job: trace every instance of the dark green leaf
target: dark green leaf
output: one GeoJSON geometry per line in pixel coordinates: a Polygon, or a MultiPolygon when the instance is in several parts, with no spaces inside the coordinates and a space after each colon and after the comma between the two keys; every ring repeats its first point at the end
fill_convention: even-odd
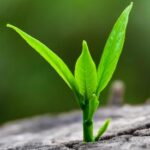
{"type": "Polygon", "coordinates": [[[80,93],[87,98],[90,99],[91,95],[94,93],[95,93],[97,85],[97,75],[95,63],[93,62],[92,58],[88,49],[87,43],[84,40],[83,43],[82,52],[76,63],[75,70],[75,78],[79,87],[80,93]]]}
{"type": "Polygon", "coordinates": [[[131,10],[133,3],[131,3],[123,12],[118,19],[113,28],[112,32],[111,32],[109,37],[106,43],[102,56],[100,63],[98,67],[98,82],[97,95],[104,89],[110,80],[114,72],[119,59],[120,55],[122,51],[123,46],[125,38],[126,29],[128,21],[129,14],[131,10]]]}

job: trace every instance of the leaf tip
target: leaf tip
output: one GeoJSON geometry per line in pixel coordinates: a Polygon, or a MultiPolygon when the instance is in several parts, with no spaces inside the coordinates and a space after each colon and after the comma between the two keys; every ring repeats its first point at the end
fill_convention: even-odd
{"type": "Polygon", "coordinates": [[[12,25],[8,23],[7,22],[6,27],[10,28],[12,25]]]}
{"type": "Polygon", "coordinates": [[[131,1],[130,6],[133,7],[133,2],[132,3],[131,1]]]}
{"type": "Polygon", "coordinates": [[[8,23],[7,22],[6,27],[16,30],[18,28],[16,27],[15,26],[8,23]]]}
{"type": "Polygon", "coordinates": [[[87,42],[84,40],[83,39],[82,46],[85,47],[86,46],[87,48],[87,42]]]}
{"type": "Polygon", "coordinates": [[[82,46],[82,51],[83,53],[88,52],[88,46],[86,41],[84,40],[83,39],[82,46]]]}
{"type": "Polygon", "coordinates": [[[130,12],[133,6],[133,2],[131,2],[129,6],[127,8],[128,11],[130,12]]]}
{"type": "Polygon", "coordinates": [[[109,118],[106,120],[106,124],[109,125],[111,121],[111,118],[109,118]]]}

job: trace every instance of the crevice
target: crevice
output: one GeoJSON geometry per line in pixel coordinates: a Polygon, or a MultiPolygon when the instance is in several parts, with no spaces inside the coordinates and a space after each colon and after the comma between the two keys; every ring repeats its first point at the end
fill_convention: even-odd
{"type": "Polygon", "coordinates": [[[142,125],[135,128],[133,128],[123,131],[119,132],[116,134],[114,134],[102,137],[100,140],[108,140],[118,136],[127,135],[139,136],[141,135],[135,135],[134,132],[138,131],[136,130],[140,130],[149,129],[150,127],[150,123],[148,123],[143,125],[142,125]]]}
{"type": "Polygon", "coordinates": [[[73,146],[82,144],[82,141],[73,141],[69,142],[63,143],[64,146],[68,148],[74,150],[78,150],[73,146]]]}
{"type": "MultiPolygon", "coordinates": [[[[136,128],[129,129],[125,131],[118,132],[118,133],[102,137],[98,142],[106,140],[111,140],[112,138],[119,137],[125,135],[140,136],[150,136],[150,135],[141,135],[133,134],[137,131],[143,130],[145,129],[149,129],[150,127],[150,123],[146,123],[148,124],[145,124],[141,126],[136,127],[136,128]]],[[[81,145],[83,145],[85,144],[81,142],[83,141],[71,141],[73,142],[63,143],[64,146],[72,150],[78,150],[81,145]]],[[[126,139],[128,140],[131,138],[126,139]]],[[[95,143],[97,143],[96,141],[95,143]]]]}

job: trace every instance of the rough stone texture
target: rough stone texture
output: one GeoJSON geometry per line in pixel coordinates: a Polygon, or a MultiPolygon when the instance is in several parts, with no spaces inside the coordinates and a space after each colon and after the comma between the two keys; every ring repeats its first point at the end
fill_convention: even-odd
{"type": "Polygon", "coordinates": [[[96,150],[150,150],[150,105],[136,106],[131,106],[125,105],[127,106],[117,107],[101,108],[97,113],[95,117],[95,131],[97,131],[100,126],[106,118],[112,118],[111,125],[106,133],[98,142],[94,143],[90,143],[86,144],[82,143],[82,122],[81,124],[82,119],[81,112],[72,112],[67,114],[63,114],[56,116],[50,116],[48,115],[36,117],[19,121],[11,122],[0,127],[0,150],[52,150],[91,150],[89,149],[96,150]]]}

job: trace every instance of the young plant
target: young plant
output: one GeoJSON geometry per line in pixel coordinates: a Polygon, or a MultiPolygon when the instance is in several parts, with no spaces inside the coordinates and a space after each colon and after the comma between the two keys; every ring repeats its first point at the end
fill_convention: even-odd
{"type": "Polygon", "coordinates": [[[100,62],[97,68],[90,54],[86,41],[83,41],[82,52],[77,61],[75,67],[75,71],[74,76],[71,72],[67,66],[60,57],[59,57],[45,45],[13,25],[7,24],[7,27],[11,28],[17,32],[24,40],[44,58],[56,71],[59,74],[74,93],[76,97],[78,103],[83,113],[83,141],[86,142],[98,141],[99,139],[107,129],[110,121],[109,119],[105,122],[99,130],[96,136],[93,135],[93,118],[96,111],[99,105],[99,99],[98,101],[99,96],[102,91],[106,86],[110,80],[113,74],[119,59],[123,46],[125,38],[126,29],[128,21],[129,14],[131,10],[133,4],[131,3],[122,13],[115,24],[106,43],[100,62]]]}

